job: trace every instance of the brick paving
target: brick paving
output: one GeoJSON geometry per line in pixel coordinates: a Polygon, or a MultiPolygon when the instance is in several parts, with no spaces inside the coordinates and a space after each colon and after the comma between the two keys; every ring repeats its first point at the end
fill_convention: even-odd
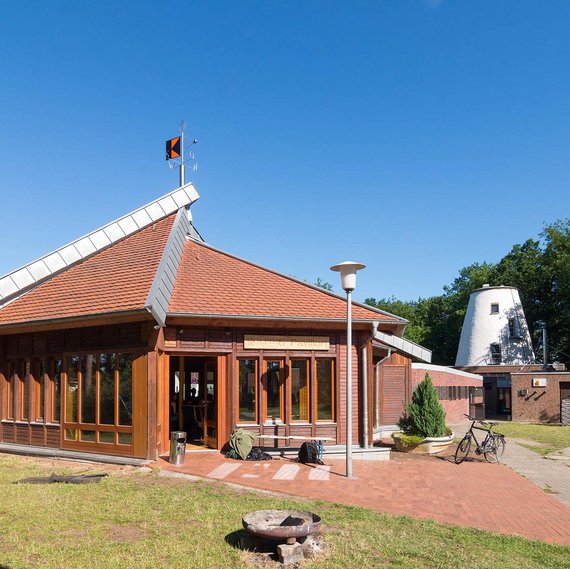
{"type": "Polygon", "coordinates": [[[162,459],[157,462],[161,469],[234,483],[247,487],[283,493],[295,496],[365,507],[392,514],[423,518],[466,527],[473,527],[503,534],[508,534],[570,546],[570,508],[556,500],[532,483],[503,465],[490,464],[477,460],[469,460],[458,466],[449,460],[425,457],[412,459],[407,455],[393,453],[390,462],[353,460],[354,480],[344,478],[344,460],[325,458],[326,468],[298,464],[295,459],[282,458],[261,462],[233,461],[216,452],[196,452],[186,454],[184,466],[175,466],[162,459]]]}

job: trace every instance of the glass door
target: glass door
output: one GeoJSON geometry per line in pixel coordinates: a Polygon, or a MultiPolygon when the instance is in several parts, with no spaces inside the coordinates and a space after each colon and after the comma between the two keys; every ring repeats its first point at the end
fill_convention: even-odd
{"type": "Polygon", "coordinates": [[[205,397],[204,441],[206,446],[210,448],[217,448],[218,438],[218,427],[217,423],[218,407],[217,363],[216,359],[207,359],[204,364],[204,375],[205,387],[204,391],[205,397]]]}

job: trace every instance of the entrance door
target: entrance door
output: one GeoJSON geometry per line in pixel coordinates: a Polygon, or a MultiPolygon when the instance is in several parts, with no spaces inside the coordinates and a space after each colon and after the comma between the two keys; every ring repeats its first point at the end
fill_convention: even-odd
{"type": "Polygon", "coordinates": [[[565,425],[570,425],[570,382],[561,382],[560,385],[561,414],[561,423],[565,425]]]}
{"type": "Polygon", "coordinates": [[[189,444],[205,446],[209,448],[218,448],[218,435],[219,431],[218,414],[219,381],[217,371],[218,357],[186,356],[170,356],[169,389],[170,397],[169,416],[170,430],[181,430],[186,432],[189,444]]]}
{"type": "Polygon", "coordinates": [[[218,414],[218,398],[217,361],[214,359],[205,362],[204,369],[205,400],[204,433],[204,440],[207,447],[212,448],[217,448],[218,438],[218,426],[217,422],[218,414]]]}

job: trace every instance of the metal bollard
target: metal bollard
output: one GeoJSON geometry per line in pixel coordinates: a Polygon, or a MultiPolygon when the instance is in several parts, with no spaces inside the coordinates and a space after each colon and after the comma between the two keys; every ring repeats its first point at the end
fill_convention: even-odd
{"type": "Polygon", "coordinates": [[[171,432],[169,463],[176,465],[180,465],[184,464],[185,455],[186,447],[186,432],[176,431],[171,432]]]}

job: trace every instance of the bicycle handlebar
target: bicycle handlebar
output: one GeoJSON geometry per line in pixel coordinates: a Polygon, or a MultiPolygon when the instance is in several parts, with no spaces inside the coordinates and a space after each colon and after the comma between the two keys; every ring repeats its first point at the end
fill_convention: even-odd
{"type": "Polygon", "coordinates": [[[498,424],[499,423],[493,422],[489,422],[480,420],[467,414],[465,414],[463,415],[473,422],[477,422],[483,425],[489,426],[492,427],[498,424]]]}

